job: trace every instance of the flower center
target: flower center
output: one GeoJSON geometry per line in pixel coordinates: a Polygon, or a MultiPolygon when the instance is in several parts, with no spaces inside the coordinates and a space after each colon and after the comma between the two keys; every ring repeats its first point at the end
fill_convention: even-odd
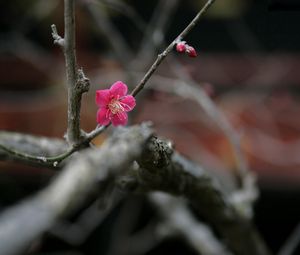
{"type": "Polygon", "coordinates": [[[108,105],[108,107],[112,114],[117,114],[121,112],[124,112],[124,108],[121,103],[118,99],[113,98],[108,105]]]}

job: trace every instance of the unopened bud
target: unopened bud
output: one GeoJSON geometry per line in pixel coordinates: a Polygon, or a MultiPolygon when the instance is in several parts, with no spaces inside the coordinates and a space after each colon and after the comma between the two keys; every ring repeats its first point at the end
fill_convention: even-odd
{"type": "Polygon", "coordinates": [[[187,46],[186,48],[186,52],[189,56],[190,57],[197,57],[197,53],[195,49],[191,46],[187,46]]]}
{"type": "Polygon", "coordinates": [[[186,46],[185,42],[180,42],[176,44],[176,51],[180,53],[182,53],[186,51],[186,46]]]}

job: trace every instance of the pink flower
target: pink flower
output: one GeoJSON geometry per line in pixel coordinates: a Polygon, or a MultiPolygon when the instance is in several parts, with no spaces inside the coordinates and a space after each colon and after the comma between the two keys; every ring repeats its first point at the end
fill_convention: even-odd
{"type": "Polygon", "coordinates": [[[123,125],[127,124],[128,117],[127,116],[127,112],[131,111],[136,105],[135,98],[130,95],[126,95],[128,90],[127,85],[120,81],[116,81],[109,89],[101,90],[96,90],[96,104],[98,105],[99,109],[97,113],[97,122],[101,125],[108,125],[111,121],[114,126],[123,125]]]}

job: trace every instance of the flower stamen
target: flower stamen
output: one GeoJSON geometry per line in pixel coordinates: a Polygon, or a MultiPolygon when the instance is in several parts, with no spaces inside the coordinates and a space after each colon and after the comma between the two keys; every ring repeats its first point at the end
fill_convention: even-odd
{"type": "Polygon", "coordinates": [[[113,98],[108,105],[108,107],[112,114],[117,114],[121,112],[124,112],[124,107],[123,107],[121,102],[117,99],[113,98]]]}

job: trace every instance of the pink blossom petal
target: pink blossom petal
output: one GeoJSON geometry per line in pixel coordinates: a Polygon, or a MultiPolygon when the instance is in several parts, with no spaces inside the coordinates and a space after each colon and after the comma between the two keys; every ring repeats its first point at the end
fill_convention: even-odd
{"type": "Polygon", "coordinates": [[[110,98],[110,91],[109,89],[106,89],[102,90],[97,90],[96,92],[96,96],[95,100],[97,105],[100,107],[104,107],[109,104],[110,98]]]}
{"type": "Polygon", "coordinates": [[[117,126],[122,125],[122,126],[126,125],[128,120],[127,113],[125,112],[120,112],[122,113],[115,114],[110,117],[112,117],[111,119],[113,126],[117,126]]]}
{"type": "Polygon", "coordinates": [[[120,81],[115,82],[112,86],[111,85],[110,92],[111,96],[118,97],[118,98],[122,97],[126,95],[128,90],[127,85],[120,81]]]}
{"type": "Polygon", "coordinates": [[[135,98],[133,96],[129,95],[126,96],[120,99],[120,101],[123,107],[126,112],[130,111],[135,107],[136,103],[135,98]]]}
{"type": "Polygon", "coordinates": [[[99,123],[101,125],[107,125],[110,123],[109,114],[110,116],[110,111],[108,109],[104,108],[100,108],[97,113],[97,123],[99,123]]]}

